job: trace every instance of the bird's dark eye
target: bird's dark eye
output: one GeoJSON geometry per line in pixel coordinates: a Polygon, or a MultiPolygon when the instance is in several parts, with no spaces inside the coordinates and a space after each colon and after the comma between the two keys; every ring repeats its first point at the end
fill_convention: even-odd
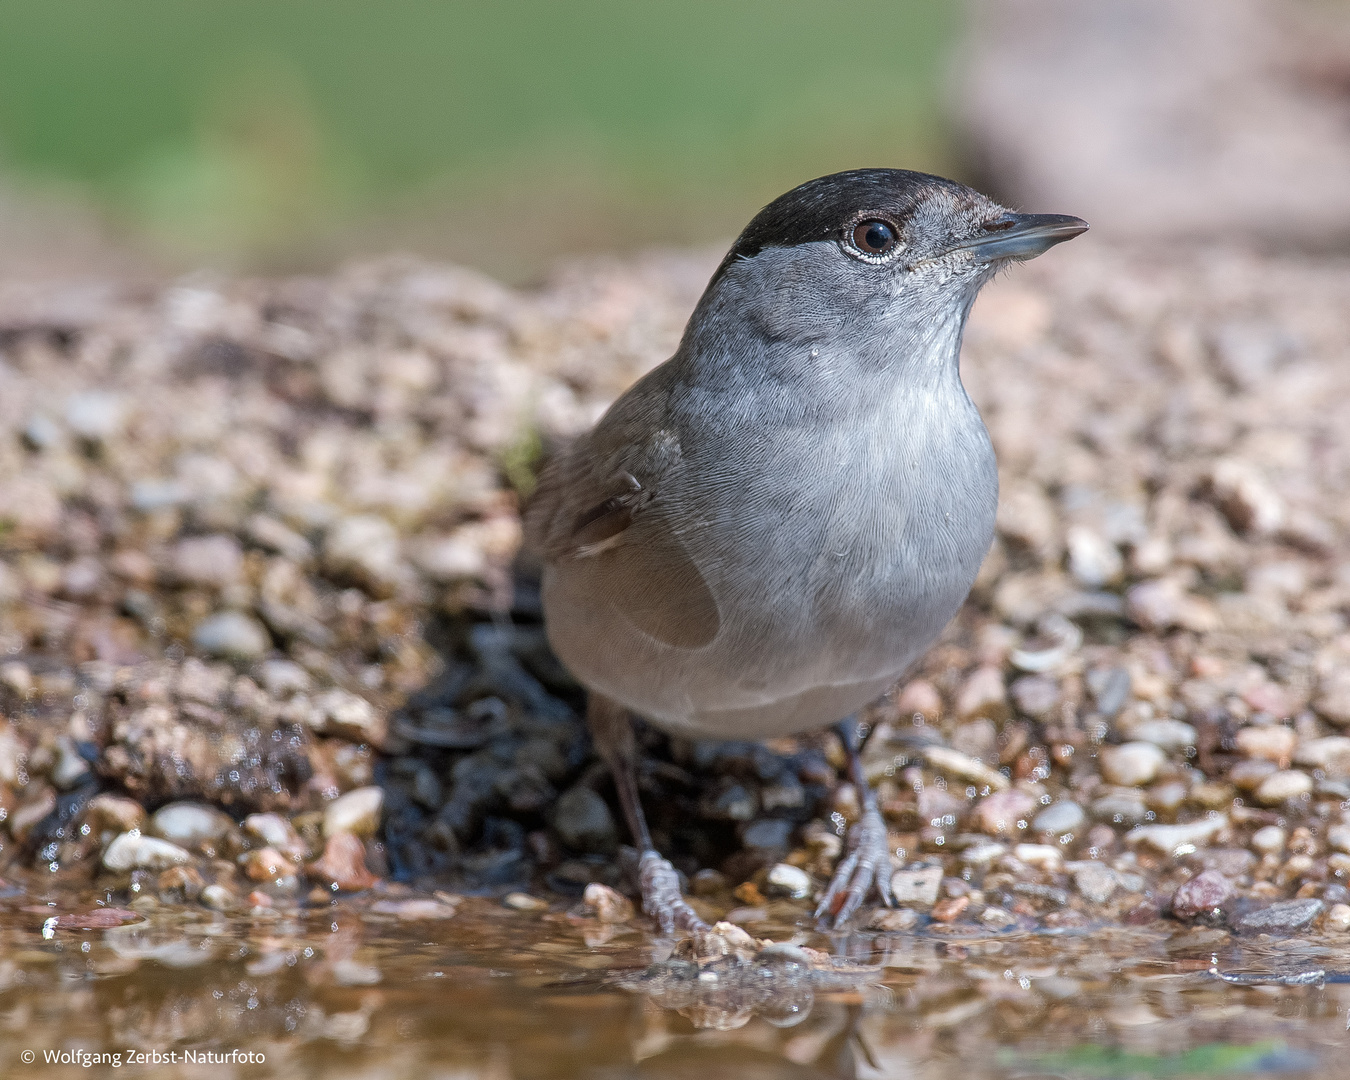
{"type": "Polygon", "coordinates": [[[896,245],[897,240],[894,228],[884,221],[868,219],[858,223],[853,230],[852,239],[855,246],[864,253],[878,255],[888,252],[896,245]]]}

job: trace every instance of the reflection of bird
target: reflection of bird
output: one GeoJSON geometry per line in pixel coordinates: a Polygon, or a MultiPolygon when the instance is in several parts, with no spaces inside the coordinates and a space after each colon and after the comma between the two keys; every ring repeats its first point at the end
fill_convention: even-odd
{"type": "Polygon", "coordinates": [[[738,1045],[712,1047],[681,1044],[630,1066],[611,1066],[586,1075],[588,1080],[708,1080],[725,1077],[740,1080],[854,1080],[857,1072],[841,1073],[813,1065],[800,1065],[768,1052],[738,1045]]]}
{"type": "MultiPolygon", "coordinates": [[[[940,178],[898,170],[860,170],[816,179],[780,197],[755,216],[712,278],[673,357],[627,391],[594,427],[547,467],[527,516],[532,543],[544,559],[543,596],[550,644],[590,692],[589,719],[598,748],[609,761],[630,827],[640,848],[644,908],[667,930],[705,925],[679,895],[676,872],[652,847],[636,792],[629,710],[672,732],[707,738],[758,738],[795,733],[841,721],[884,692],[924,651],[963,602],[992,538],[998,479],[987,433],[959,378],[957,361],[964,322],[979,288],[1007,261],[1032,257],[1087,228],[1078,218],[1013,214],[973,190],[940,178]]],[[[854,723],[841,728],[866,809],[821,908],[845,920],[874,885],[889,903],[889,858],[884,824],[862,776],[854,723]]]]}

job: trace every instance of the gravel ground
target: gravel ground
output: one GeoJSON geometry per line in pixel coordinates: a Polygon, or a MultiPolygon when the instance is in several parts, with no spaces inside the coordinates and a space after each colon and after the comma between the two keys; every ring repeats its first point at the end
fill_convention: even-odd
{"type": "MultiPolygon", "coordinates": [[[[97,885],[115,902],[169,901],[223,908],[295,905],[391,882],[495,892],[523,911],[596,882],[627,888],[612,792],[578,719],[582,696],[545,647],[528,564],[516,562],[519,502],[543,453],[591,422],[623,387],[670,353],[715,254],[573,266],[541,290],[515,293],[462,269],[401,261],[360,263],[321,280],[187,280],[142,296],[107,288],[0,288],[0,710],[0,868],[16,893],[97,885]]],[[[963,364],[1000,456],[1003,484],[998,538],[968,606],[910,681],[874,708],[867,764],[893,831],[900,910],[879,915],[875,929],[965,935],[1175,918],[1256,934],[1350,927],[1350,610],[1350,442],[1338,404],[1350,398],[1350,263],[1211,248],[1157,254],[1087,240],[991,285],[972,318],[963,364]]],[[[690,877],[696,906],[744,924],[807,909],[858,806],[833,737],[696,745],[648,733],[645,783],[657,841],[690,877]]]]}

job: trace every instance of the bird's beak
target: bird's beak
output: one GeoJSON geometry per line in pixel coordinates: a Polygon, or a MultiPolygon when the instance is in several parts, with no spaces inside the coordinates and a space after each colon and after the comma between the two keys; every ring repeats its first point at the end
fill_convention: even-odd
{"type": "Polygon", "coordinates": [[[1075,237],[1088,230],[1088,223],[1079,218],[1067,215],[1008,213],[985,225],[981,234],[958,243],[951,250],[967,250],[979,261],[1026,260],[1036,257],[1055,245],[1075,237]]]}

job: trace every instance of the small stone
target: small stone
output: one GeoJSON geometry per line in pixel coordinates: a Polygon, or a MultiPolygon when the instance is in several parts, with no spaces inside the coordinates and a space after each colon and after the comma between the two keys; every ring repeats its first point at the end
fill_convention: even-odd
{"type": "Polygon", "coordinates": [[[1279,854],[1285,849],[1286,837],[1283,829],[1275,825],[1270,825],[1257,830],[1253,835],[1250,841],[1250,845],[1253,850],[1261,854],[1279,854]]]}
{"type": "Polygon", "coordinates": [[[1217,815],[1192,823],[1167,825],[1163,824],[1145,825],[1133,829],[1124,837],[1127,844],[1140,844],[1171,857],[1182,849],[1194,850],[1204,845],[1227,826],[1228,821],[1225,815],[1217,815]]]}
{"type": "Polygon", "coordinates": [[[800,868],[784,863],[779,863],[771,868],[766,879],[766,887],[769,894],[786,896],[795,899],[801,899],[811,895],[812,883],[810,876],[800,868]]]}
{"type": "Polygon", "coordinates": [[[1002,930],[1007,929],[1017,924],[1017,916],[1004,908],[989,906],[981,913],[980,920],[989,928],[995,930],[1002,930]]]}
{"type": "Polygon", "coordinates": [[[733,897],[742,904],[752,908],[760,908],[767,900],[753,881],[744,881],[733,890],[733,897]]]}
{"type": "Polygon", "coordinates": [[[1276,763],[1282,768],[1287,767],[1292,757],[1297,741],[1297,735],[1292,729],[1273,725],[1267,726],[1247,726],[1238,731],[1235,739],[1238,750],[1247,757],[1269,760],[1276,763]]]}
{"type": "Polygon", "coordinates": [[[1321,769],[1328,779],[1339,780],[1350,779],[1350,738],[1343,736],[1330,736],[1300,742],[1293,756],[1294,763],[1312,769],[1321,769]]]}
{"type": "Polygon", "coordinates": [[[122,429],[125,414],[122,401],[117,395],[100,390],[88,390],[73,395],[67,400],[65,410],[66,425],[80,438],[93,442],[106,441],[116,436],[122,429]]]}
{"type": "Polygon", "coordinates": [[[1072,874],[1075,886],[1083,897],[1091,903],[1100,904],[1107,902],[1117,889],[1119,880],[1115,872],[1101,862],[1092,860],[1067,863],[1065,868],[1072,874]]]}
{"type": "Polygon", "coordinates": [[[1086,820],[1086,815],[1082,807],[1072,800],[1062,800],[1047,807],[1035,816],[1031,825],[1033,831],[1039,833],[1051,833],[1057,835],[1071,834],[1082,827],[1086,820]]]}
{"type": "Polygon", "coordinates": [[[125,833],[115,838],[103,854],[102,863],[106,869],[116,872],[125,872],[135,869],[164,870],[172,866],[191,862],[191,854],[179,846],[164,840],[132,833],[125,833]]]}
{"type": "Polygon", "coordinates": [[[1269,535],[1279,529],[1287,516],[1283,501],[1254,465],[1236,458],[1223,458],[1214,463],[1210,478],[1216,502],[1235,530],[1257,536],[1269,535]]]}
{"type": "Polygon", "coordinates": [[[221,912],[233,910],[238,904],[235,894],[227,888],[219,884],[209,884],[202,889],[199,899],[204,906],[221,912]]]}
{"type": "Polygon", "coordinates": [[[1086,681],[1098,712],[1108,719],[1115,717],[1129,698],[1132,686],[1132,681],[1128,670],[1122,666],[1093,668],[1087,673],[1086,681]]]}
{"type": "Polygon", "coordinates": [[[243,571],[243,553],[240,544],[233,536],[219,534],[210,536],[189,537],[179,541],[172,550],[169,560],[173,575],[180,583],[220,589],[236,583],[241,579],[243,571]]]}
{"type": "Polygon", "coordinates": [[[1089,589],[1099,589],[1117,580],[1123,572],[1124,561],[1118,548],[1092,529],[1082,526],[1071,526],[1065,533],[1069,571],[1078,582],[1089,589]]]}
{"type": "Polygon", "coordinates": [[[608,924],[617,924],[629,922],[636,916],[634,906],[630,900],[609,886],[596,882],[587,884],[583,894],[583,904],[600,922],[608,924]]]}
{"type": "Polygon", "coordinates": [[[1038,804],[1034,796],[1018,788],[991,793],[977,803],[974,812],[975,822],[982,831],[991,835],[1016,835],[1025,828],[1038,804]]]}
{"type": "Polygon", "coordinates": [[[1239,790],[1249,792],[1253,791],[1269,777],[1279,771],[1278,765],[1274,762],[1263,759],[1244,759],[1235,763],[1229,771],[1228,780],[1239,790]]]}
{"type": "Polygon", "coordinates": [[[370,911],[379,914],[390,915],[405,921],[424,921],[448,919],[454,916],[457,910],[455,906],[436,900],[421,898],[402,900],[383,900],[371,905],[370,911]]]}
{"type": "Polygon", "coordinates": [[[1063,853],[1060,847],[1053,845],[1033,844],[1026,843],[1014,845],[1013,856],[1021,862],[1039,869],[1051,871],[1057,870],[1063,862],[1063,853]]]}
{"type": "Polygon", "coordinates": [[[931,682],[923,679],[916,679],[907,684],[896,699],[896,712],[900,717],[911,718],[917,714],[930,721],[939,719],[942,713],[943,702],[940,694],[931,682]]]}
{"type": "Polygon", "coordinates": [[[401,546],[397,530],[385,519],[372,515],[361,515],[339,520],[327,531],[323,551],[324,562],[329,572],[340,578],[352,579],[379,594],[387,594],[399,577],[401,546]]]}
{"type": "Polygon", "coordinates": [[[897,870],[892,877],[892,893],[897,904],[910,904],[918,906],[929,907],[936,903],[943,875],[942,866],[933,866],[904,870],[897,870]]]}
{"type": "Polygon", "coordinates": [[[48,775],[49,780],[58,790],[68,791],[84,782],[90,775],[89,764],[77,750],[72,740],[63,736],[56,743],[56,759],[48,775]]]}
{"type": "Polygon", "coordinates": [[[962,896],[945,898],[937,902],[930,912],[930,917],[935,921],[943,923],[952,923],[970,906],[970,897],[962,896]]]}
{"type": "Polygon", "coordinates": [[[85,809],[84,820],[95,835],[108,831],[123,833],[141,830],[145,824],[145,812],[140,803],[133,799],[102,793],[90,800],[85,809]]]}
{"type": "Polygon", "coordinates": [[[1313,702],[1313,708],[1327,721],[1340,727],[1350,727],[1350,667],[1341,666],[1322,678],[1317,695],[1313,702]]]}
{"type": "Polygon", "coordinates": [[[256,669],[256,678],[271,697],[287,697],[294,694],[308,691],[313,683],[307,671],[292,661],[274,658],[262,662],[256,669]]]}
{"type": "Polygon", "coordinates": [[[363,697],[339,688],[331,688],[313,697],[313,706],[306,720],[318,734],[337,736],[357,742],[368,742],[378,747],[384,744],[388,731],[387,717],[363,697]]]}
{"type": "Polygon", "coordinates": [[[131,910],[112,907],[104,907],[91,910],[87,912],[62,914],[49,921],[51,926],[62,930],[102,930],[142,921],[144,917],[131,910]]]}
{"type": "Polygon", "coordinates": [[[346,833],[362,837],[372,837],[379,829],[383,802],[383,790],[376,786],[367,786],[350,791],[329,803],[323,811],[323,832],[326,838],[346,833]]]}
{"type": "Polygon", "coordinates": [[[1275,903],[1264,909],[1248,912],[1237,921],[1237,929],[1251,933],[1271,933],[1292,932],[1308,927],[1322,912],[1325,906],[1320,899],[1306,898],[1275,903]]]}
{"type": "Polygon", "coordinates": [[[978,786],[986,786],[995,791],[1000,791],[1009,787],[1010,781],[1006,776],[975,758],[946,747],[931,746],[925,748],[923,752],[928,763],[935,771],[966,780],[978,786]]]}
{"type": "Polygon", "coordinates": [[[1179,887],[1173,897],[1172,912],[1178,919],[1190,919],[1202,916],[1211,916],[1229,899],[1233,891],[1232,883],[1219,872],[1210,870],[1201,873],[1179,887]]]}
{"type": "Polygon", "coordinates": [[[1047,717],[1057,709],[1062,697],[1058,681],[1049,675],[1025,675],[1014,681],[1008,690],[1019,713],[1038,719],[1047,717]]]}
{"type": "Polygon", "coordinates": [[[538,912],[548,910],[548,901],[518,891],[507,894],[503,899],[504,905],[518,911],[527,912],[538,912]]]}
{"type": "Polygon", "coordinates": [[[208,617],[193,630],[193,645],[208,655],[241,660],[252,660],[261,656],[271,648],[271,639],[264,627],[255,619],[238,611],[225,611],[208,617]]]}
{"type": "Polygon", "coordinates": [[[705,897],[715,895],[725,891],[729,885],[727,878],[718,871],[710,868],[703,868],[696,872],[690,880],[690,890],[692,895],[705,897]]]}
{"type": "Polygon", "coordinates": [[[189,802],[176,802],[162,807],[151,816],[149,828],[153,834],[171,842],[185,846],[192,846],[205,842],[220,840],[229,832],[233,825],[232,820],[220,811],[206,805],[189,802]]]}
{"type": "Polygon", "coordinates": [[[1090,808],[1092,819],[1119,825],[1134,825],[1146,820],[1147,808],[1143,793],[1136,788],[1110,790],[1093,801],[1090,808]]]}
{"type": "Polygon", "coordinates": [[[1131,741],[1150,743],[1166,752],[1175,753],[1195,744],[1197,733],[1193,726],[1182,721],[1169,718],[1160,718],[1138,722],[1129,727],[1128,736],[1131,741]]]}
{"type": "Polygon", "coordinates": [[[610,854],[617,849],[618,835],[613,817],[606,802],[592,789],[584,785],[577,785],[565,792],[557,801],[554,812],[553,825],[564,844],[576,851],[610,854]]]}
{"type": "Polygon", "coordinates": [[[867,929],[885,932],[906,932],[914,929],[918,922],[919,916],[915,910],[907,908],[890,909],[882,908],[874,912],[867,925],[867,929]]]}
{"type": "Polygon", "coordinates": [[[1266,806],[1275,806],[1311,793],[1313,786],[1313,780],[1308,774],[1295,770],[1283,770],[1268,777],[1259,785],[1254,794],[1257,801],[1266,806]]]}
{"type": "Polygon", "coordinates": [[[1333,905],[1329,910],[1324,921],[1324,926],[1328,931],[1341,932],[1350,931],[1350,905],[1339,903],[1333,905]]]}
{"type": "Polygon", "coordinates": [[[764,818],[753,822],[746,826],[741,835],[743,846],[748,849],[765,852],[781,852],[787,850],[794,827],[792,822],[773,818],[764,818]]]}
{"type": "Polygon", "coordinates": [[[291,823],[279,814],[273,813],[250,814],[242,823],[242,828],[245,835],[260,841],[266,846],[273,848],[292,859],[303,858],[306,853],[306,846],[291,823]]]}
{"type": "Polygon", "coordinates": [[[306,867],[308,875],[314,879],[342,891],[360,891],[371,887],[379,881],[365,866],[365,849],[361,839],[350,833],[339,832],[328,836],[322,857],[306,867]]]}
{"type": "Polygon", "coordinates": [[[1344,824],[1338,824],[1330,827],[1327,831],[1326,838],[1328,844],[1333,850],[1344,853],[1350,853],[1350,825],[1344,824]]]}
{"type": "Polygon", "coordinates": [[[196,900],[205,885],[202,876],[193,866],[181,865],[169,868],[160,874],[156,882],[159,893],[182,893],[186,900],[196,900]]]}
{"type": "Polygon", "coordinates": [[[1008,711],[1007,698],[1002,672],[996,665],[982,665],[974,670],[967,678],[956,695],[955,704],[957,715],[964,720],[983,715],[996,721],[1005,717],[1008,711]]]}
{"type": "Polygon", "coordinates": [[[240,861],[248,878],[259,883],[291,876],[296,870],[295,865],[277,850],[266,847],[245,853],[240,861]]]}
{"type": "Polygon", "coordinates": [[[1100,752],[1101,774],[1110,783],[1130,787],[1143,786],[1153,781],[1166,761],[1166,754],[1156,745],[1146,742],[1129,742],[1119,746],[1103,747],[1100,752]]]}
{"type": "Polygon", "coordinates": [[[1145,794],[1146,805],[1151,809],[1170,815],[1181,807],[1187,798],[1188,790],[1185,783],[1181,781],[1167,781],[1150,787],[1145,794]]]}

